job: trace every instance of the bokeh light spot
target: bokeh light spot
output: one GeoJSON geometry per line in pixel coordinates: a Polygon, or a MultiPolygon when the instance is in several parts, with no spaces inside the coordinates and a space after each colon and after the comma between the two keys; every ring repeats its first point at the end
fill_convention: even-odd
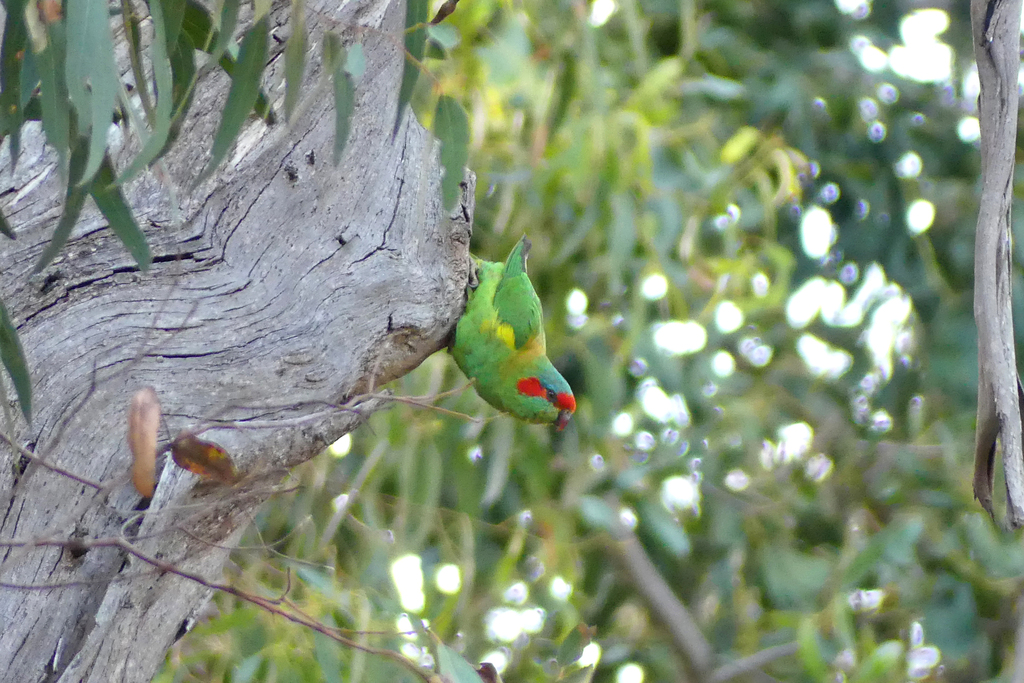
{"type": "Polygon", "coordinates": [[[707,340],[707,333],[705,329],[699,322],[692,321],[671,321],[656,325],[654,329],[654,342],[661,349],[671,355],[684,355],[696,353],[705,347],[707,340]]]}
{"type": "Polygon", "coordinates": [[[722,302],[716,307],[715,316],[715,324],[722,333],[728,334],[737,330],[744,324],[744,315],[741,309],[732,301],[727,300],[722,302]]]}
{"type": "Polygon", "coordinates": [[[461,588],[461,573],[459,567],[454,564],[444,564],[437,568],[435,575],[435,584],[439,591],[445,594],[450,595],[458,593],[461,588]]]}
{"type": "Polygon", "coordinates": [[[641,293],[644,298],[651,301],[659,300],[665,296],[668,290],[668,282],[665,276],[659,272],[646,277],[641,284],[641,293]]]}
{"type": "Polygon", "coordinates": [[[928,200],[922,199],[916,199],[908,207],[906,213],[906,221],[909,232],[914,235],[920,235],[929,229],[933,223],[936,213],[934,204],[928,200]]]}

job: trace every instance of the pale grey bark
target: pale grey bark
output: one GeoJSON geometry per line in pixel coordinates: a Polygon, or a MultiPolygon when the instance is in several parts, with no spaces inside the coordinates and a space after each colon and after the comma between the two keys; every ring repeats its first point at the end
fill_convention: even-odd
{"type": "Polygon", "coordinates": [[[1014,528],[1024,525],[1024,440],[1022,436],[1021,401],[1024,396],[1017,370],[1012,312],[1011,235],[1010,231],[1019,99],[1020,35],[1021,0],[971,0],[972,31],[980,83],[979,112],[981,132],[982,190],[976,233],[974,313],[978,329],[979,375],[974,484],[974,494],[989,513],[993,515],[992,490],[997,442],[1001,445],[1007,493],[1007,523],[1014,528]]]}
{"type": "MultiPolygon", "coordinates": [[[[452,215],[441,207],[436,143],[410,115],[392,137],[403,58],[403,0],[352,0],[346,3],[310,2],[310,60],[306,94],[318,83],[319,36],[325,28],[341,32],[346,44],[362,41],[367,59],[347,150],[339,168],[331,164],[334,115],[326,90],[313,97],[293,127],[250,122],[226,168],[196,190],[189,187],[204,162],[227,89],[227,79],[214,72],[204,82],[165,172],[153,171],[130,187],[130,198],[157,257],[152,270],[142,274],[94,210],[88,209],[63,255],[41,275],[29,275],[59,213],[62,179],[36,135],[28,135],[16,170],[7,155],[0,159],[0,204],[17,229],[18,241],[0,240],[0,293],[13,312],[33,374],[36,410],[32,426],[17,424],[14,437],[50,462],[111,488],[103,495],[3,449],[0,471],[0,542],[125,536],[145,552],[215,581],[230,547],[290,467],[311,458],[383,404],[374,400],[342,412],[330,408],[400,375],[443,346],[462,309],[467,272],[473,183],[452,215]],[[212,429],[202,435],[229,449],[247,479],[234,488],[210,485],[168,463],[163,469],[152,505],[137,513],[140,498],[127,479],[130,460],[125,441],[126,411],[132,393],[146,384],[156,388],[170,430],[206,427],[213,420],[259,420],[261,429],[212,429]]],[[[150,681],[182,626],[207,600],[209,591],[176,575],[161,575],[115,548],[93,548],[81,556],[59,547],[0,548],[0,681],[150,681]]],[[[265,83],[274,97],[283,96],[281,44],[272,43],[272,62],[265,83]]],[[[287,6],[274,6],[278,37],[287,36],[287,6]]]]}

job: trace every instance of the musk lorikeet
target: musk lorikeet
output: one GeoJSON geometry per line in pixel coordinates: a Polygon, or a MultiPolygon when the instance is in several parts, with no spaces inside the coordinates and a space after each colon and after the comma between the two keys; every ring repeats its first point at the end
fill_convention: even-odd
{"type": "Polygon", "coordinates": [[[479,395],[497,409],[529,422],[555,424],[561,431],[577,407],[571,388],[547,357],[540,301],[526,273],[526,260],[531,243],[524,235],[503,264],[474,258],[477,280],[476,287],[470,284],[465,312],[458,322],[452,353],[460,369],[472,380],[479,395]]]}

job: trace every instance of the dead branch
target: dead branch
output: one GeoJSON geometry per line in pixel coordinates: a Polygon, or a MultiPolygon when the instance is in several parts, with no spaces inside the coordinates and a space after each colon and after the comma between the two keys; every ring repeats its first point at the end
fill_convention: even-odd
{"type": "Polygon", "coordinates": [[[971,12],[974,46],[980,81],[979,114],[981,134],[982,190],[976,233],[975,260],[975,318],[978,331],[979,378],[974,483],[974,495],[989,514],[993,516],[992,493],[997,442],[1001,444],[1007,492],[1007,523],[1014,528],[1024,524],[1024,454],[1020,405],[1023,395],[1016,365],[1012,313],[1011,235],[1010,230],[1017,125],[1021,0],[971,0],[971,12]]]}

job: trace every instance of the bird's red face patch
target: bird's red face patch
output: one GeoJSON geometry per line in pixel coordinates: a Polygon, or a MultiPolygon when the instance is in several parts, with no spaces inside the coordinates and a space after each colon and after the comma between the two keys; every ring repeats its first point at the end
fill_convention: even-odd
{"type": "Polygon", "coordinates": [[[576,406],[575,398],[571,392],[557,393],[547,388],[535,377],[522,378],[517,383],[517,388],[520,394],[528,396],[543,398],[560,410],[558,425],[559,429],[563,428],[570,415],[575,412],[576,406]]]}
{"type": "Polygon", "coordinates": [[[546,398],[546,390],[540,382],[538,378],[534,377],[528,377],[518,381],[517,386],[519,393],[529,396],[546,398]]]}
{"type": "Polygon", "coordinates": [[[574,413],[576,408],[576,403],[573,395],[569,393],[559,393],[557,395],[556,406],[561,409],[569,411],[570,413],[574,413]]]}

